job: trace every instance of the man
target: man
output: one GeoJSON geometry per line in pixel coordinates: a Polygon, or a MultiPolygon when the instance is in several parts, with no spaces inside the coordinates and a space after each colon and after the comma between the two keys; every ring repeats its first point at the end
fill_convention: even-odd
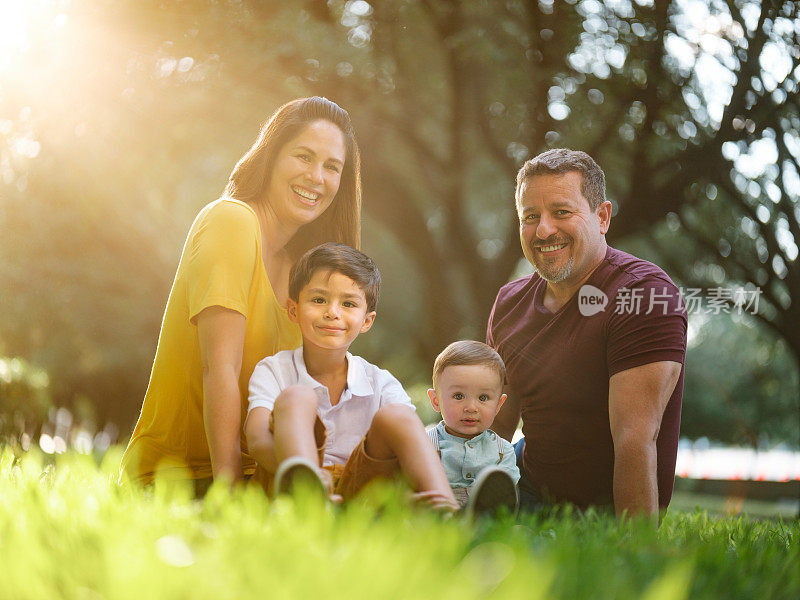
{"type": "Polygon", "coordinates": [[[517,175],[516,200],[523,253],[537,272],[510,283],[500,289],[488,323],[487,343],[498,351],[507,365],[507,399],[492,428],[510,441],[521,416],[524,439],[516,446],[522,455],[520,491],[529,508],[540,501],[573,503],[579,507],[613,505],[617,513],[653,515],[670,504],[679,432],[687,322],[678,289],[664,272],[655,265],[608,246],[605,239],[611,220],[611,203],[605,199],[605,177],[599,166],[584,152],[554,148],[526,162],[517,175]]]}

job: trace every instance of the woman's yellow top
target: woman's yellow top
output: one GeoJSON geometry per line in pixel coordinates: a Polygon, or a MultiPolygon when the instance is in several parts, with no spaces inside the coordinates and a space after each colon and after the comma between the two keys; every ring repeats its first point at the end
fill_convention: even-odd
{"type": "MultiPolygon", "coordinates": [[[[149,484],[157,470],[165,476],[184,478],[188,469],[191,478],[196,479],[213,476],[203,417],[203,374],[196,320],[199,313],[209,306],[220,306],[240,313],[246,317],[242,365],[239,381],[242,423],[246,415],[249,379],[257,362],[265,357],[301,345],[299,327],[290,321],[285,308],[279,305],[268,278],[262,256],[262,243],[259,222],[255,213],[246,203],[224,197],[201,209],[190,229],[167,303],[153,366],[141,413],[122,460],[122,468],[130,478],[149,484]]],[[[255,466],[242,438],[242,461],[245,475],[253,473],[255,466]]]]}

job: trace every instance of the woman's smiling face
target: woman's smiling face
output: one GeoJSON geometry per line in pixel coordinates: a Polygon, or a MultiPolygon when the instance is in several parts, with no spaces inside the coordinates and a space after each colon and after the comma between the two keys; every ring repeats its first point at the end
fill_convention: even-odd
{"type": "Polygon", "coordinates": [[[316,219],[330,206],[338,190],[346,155],[345,137],[339,127],[327,120],[317,120],[306,126],[299,134],[284,145],[278,153],[270,179],[266,201],[281,223],[294,225],[298,228],[316,219]]]}

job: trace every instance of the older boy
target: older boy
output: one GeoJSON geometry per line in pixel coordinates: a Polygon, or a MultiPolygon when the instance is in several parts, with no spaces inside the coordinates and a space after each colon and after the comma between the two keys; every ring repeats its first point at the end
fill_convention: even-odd
{"type": "Polygon", "coordinates": [[[433,376],[433,387],[428,393],[433,408],[442,415],[443,420],[427,433],[440,455],[444,468],[459,504],[466,506],[467,512],[474,513],[492,512],[502,506],[506,506],[512,514],[516,509],[517,501],[516,483],[520,477],[513,446],[489,429],[506,398],[502,392],[505,375],[504,363],[495,350],[480,341],[464,340],[452,343],[441,352],[434,363],[433,376]]]}
{"type": "Polygon", "coordinates": [[[290,492],[296,479],[319,479],[331,493],[350,499],[373,478],[392,478],[402,471],[419,499],[441,509],[457,507],[439,460],[427,441],[425,431],[406,392],[393,375],[346,351],[359,334],[368,331],[374,322],[380,287],[380,275],[372,260],[360,252],[344,244],[326,243],[311,250],[298,260],[290,272],[288,310],[289,318],[300,325],[303,346],[265,358],[256,366],[249,385],[249,406],[245,430],[250,453],[264,472],[261,480],[277,493],[290,492]]]}

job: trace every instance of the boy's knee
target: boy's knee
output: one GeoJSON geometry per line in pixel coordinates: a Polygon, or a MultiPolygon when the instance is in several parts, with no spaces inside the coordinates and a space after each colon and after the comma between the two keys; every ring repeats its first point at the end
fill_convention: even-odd
{"type": "Polygon", "coordinates": [[[300,411],[315,415],[318,405],[316,393],[311,387],[302,385],[292,385],[283,390],[277,397],[273,408],[273,412],[276,417],[283,413],[300,411]]]}
{"type": "Polygon", "coordinates": [[[377,411],[372,420],[371,429],[385,432],[399,429],[406,430],[410,427],[417,425],[421,426],[421,422],[413,409],[405,405],[399,404],[390,404],[382,407],[377,411]]]}

